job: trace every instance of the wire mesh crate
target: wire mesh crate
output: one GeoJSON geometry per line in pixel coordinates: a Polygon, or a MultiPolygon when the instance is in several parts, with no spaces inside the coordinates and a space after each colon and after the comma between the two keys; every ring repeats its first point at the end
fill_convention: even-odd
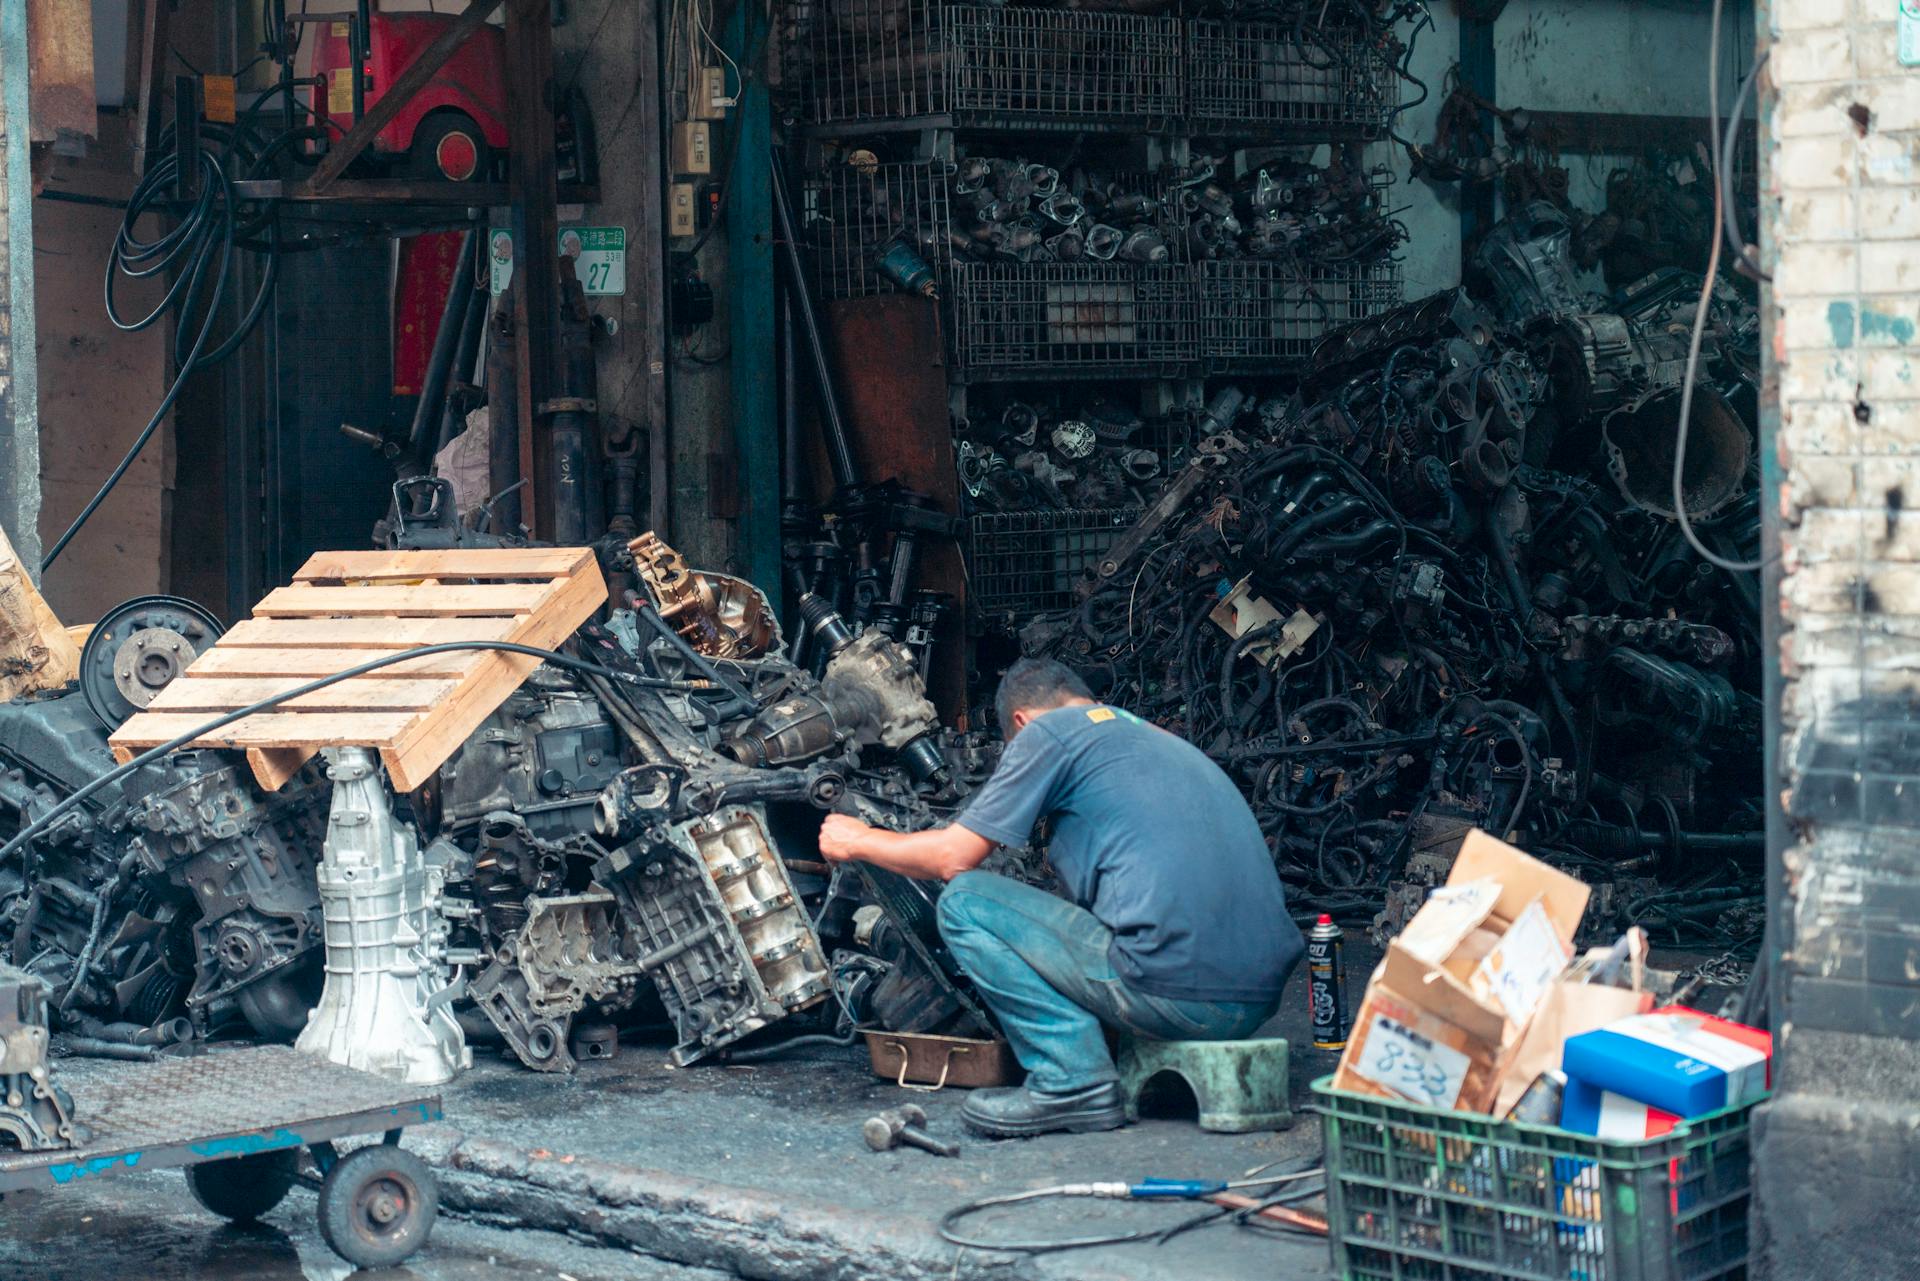
{"type": "Polygon", "coordinates": [[[1194,133],[1231,136],[1237,139],[1367,137],[1384,133],[1398,100],[1398,83],[1386,52],[1359,29],[1330,26],[1306,29],[1271,23],[1195,19],[1186,24],[1187,125],[1194,133]]]}
{"type": "Polygon", "coordinates": [[[807,126],[826,133],[926,127],[1161,130],[1182,112],[1183,29],[1177,18],[1062,9],[942,4],[922,0],[789,0],[805,9],[800,19],[789,18],[782,73],[790,108],[807,126]]]}
{"type": "Polygon", "coordinates": [[[991,618],[1020,619],[1073,606],[1075,583],[1140,516],[1137,508],[1055,510],[982,514],[969,518],[967,553],[969,607],[979,615],[991,618]]]}
{"type": "Polygon", "coordinates": [[[1607,1140],[1331,1089],[1331,1077],[1313,1083],[1324,1130],[1330,1235],[1335,1273],[1345,1281],[1704,1281],[1746,1275],[1750,1187],[1749,1104],[1687,1122],[1665,1137],[1639,1142],[1607,1140]]]}
{"type": "Polygon", "coordinates": [[[801,233],[821,298],[851,298],[898,292],[899,285],[882,273],[880,258],[897,240],[904,240],[931,269],[943,294],[952,257],[946,234],[950,226],[948,177],[943,165],[887,162],[861,166],[835,164],[809,177],[803,187],[801,233]]]}
{"type": "MultiPolygon", "coordinates": [[[[849,298],[897,292],[902,286],[882,269],[882,256],[901,244],[931,272],[941,297],[949,293],[954,263],[999,267],[1043,266],[1056,261],[1049,246],[1036,241],[1025,264],[1012,257],[994,258],[987,230],[1023,229],[1020,223],[1036,223],[1041,241],[1068,228],[1039,214],[1045,200],[1028,197],[1022,219],[1003,212],[995,225],[982,221],[974,201],[993,198],[992,189],[971,191],[965,184],[964,163],[985,163],[983,159],[958,164],[931,162],[834,163],[809,176],[802,188],[802,236],[820,297],[849,298]]],[[[1085,197],[1083,184],[1143,199],[1147,212],[1121,217],[1104,209],[1096,215],[1086,204],[1072,227],[1084,244],[1088,231],[1112,218],[1122,239],[1143,229],[1160,237],[1168,264],[1187,261],[1188,247],[1182,215],[1169,172],[1077,167],[1064,177],[1042,165],[1031,165],[1054,175],[1063,196],[1085,197]]],[[[1117,257],[1098,260],[1119,268],[1129,265],[1117,257]]],[[[1089,257],[1074,261],[1091,265],[1097,261],[1089,257]]]]}
{"type": "Polygon", "coordinates": [[[1190,267],[1177,265],[1138,266],[1114,263],[1048,263],[1040,264],[955,264],[952,287],[952,350],[955,377],[964,381],[1029,378],[1176,377],[1187,371],[1200,355],[1200,323],[1196,281],[1190,267]]]}
{"type": "Polygon", "coordinates": [[[1203,358],[1209,373],[1259,373],[1305,359],[1323,334],[1399,306],[1402,290],[1397,264],[1390,262],[1303,267],[1272,259],[1211,260],[1198,266],[1203,358]]]}

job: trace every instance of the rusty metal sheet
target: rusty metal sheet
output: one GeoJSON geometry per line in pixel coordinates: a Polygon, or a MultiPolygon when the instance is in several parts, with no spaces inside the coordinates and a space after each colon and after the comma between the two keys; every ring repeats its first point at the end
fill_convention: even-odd
{"type": "MultiPolygon", "coordinates": [[[[944,514],[959,516],[958,481],[949,419],[947,373],[938,303],[922,297],[899,295],[830,301],[825,306],[835,381],[861,476],[869,481],[896,478],[907,487],[929,495],[944,514]]],[[[922,553],[918,587],[952,594],[956,604],[945,634],[938,637],[928,691],[943,719],[949,722],[966,709],[963,644],[966,580],[958,544],[945,542],[922,553]]]]}

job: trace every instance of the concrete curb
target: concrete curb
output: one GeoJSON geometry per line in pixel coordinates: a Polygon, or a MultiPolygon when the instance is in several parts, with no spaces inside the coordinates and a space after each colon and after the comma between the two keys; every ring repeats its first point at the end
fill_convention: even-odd
{"type": "Polygon", "coordinates": [[[955,1249],[941,1241],[930,1221],[887,1217],[809,1197],[774,1193],[591,1158],[550,1155],[437,1127],[416,1131],[408,1144],[440,1174],[443,1207],[484,1222],[563,1233],[689,1265],[727,1270],[751,1281],[871,1281],[876,1277],[936,1281],[1027,1281],[1040,1275],[1026,1256],[955,1249]]]}

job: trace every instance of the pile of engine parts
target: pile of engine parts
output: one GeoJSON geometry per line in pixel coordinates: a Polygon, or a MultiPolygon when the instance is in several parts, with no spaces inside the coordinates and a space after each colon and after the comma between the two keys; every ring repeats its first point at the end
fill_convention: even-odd
{"type": "Polygon", "coordinates": [[[881,274],[909,293],[936,289],[933,262],[1124,262],[1144,265],[1229,258],[1280,260],[1301,267],[1381,260],[1405,238],[1405,228],[1387,216],[1382,195],[1391,171],[1364,167],[1357,148],[1342,147],[1325,167],[1280,153],[1236,176],[1223,158],[1200,157],[1181,169],[1131,174],[1078,165],[1064,170],[1018,157],[964,156],[945,167],[947,222],[940,226],[934,202],[918,198],[921,179],[914,166],[880,167],[869,152],[857,152],[848,162],[856,178],[845,205],[814,230],[818,234],[845,238],[853,229],[879,230],[878,240],[864,248],[881,274]]]}
{"type": "Polygon", "coordinates": [[[1275,259],[1302,266],[1379,261],[1406,238],[1406,228],[1386,215],[1382,193],[1392,180],[1390,168],[1362,166],[1358,147],[1336,147],[1331,164],[1321,167],[1304,160],[1276,157],[1234,180],[1221,172],[1222,160],[1199,159],[1176,185],[1180,227],[1191,259],[1198,260],[1233,258],[1275,259]]]}
{"type": "MultiPolygon", "coordinates": [[[[1017,399],[983,421],[956,424],[956,461],[967,510],[975,512],[1144,506],[1158,489],[1166,470],[1163,452],[1140,442],[1149,436],[1147,419],[1117,402],[1102,399],[1064,409],[1017,399]]],[[[1162,423],[1159,435],[1171,435],[1162,423]]]]}
{"type": "MultiPolygon", "coordinates": [[[[675,1063],[693,1063],[783,1019],[850,1040],[857,1025],[918,1032],[981,1032],[984,1018],[939,950],[929,889],[869,868],[834,872],[818,860],[814,834],[828,809],[901,831],[934,825],[992,767],[993,751],[938,726],[916,652],[880,626],[857,626],[812,592],[800,597],[802,642],[789,650],[769,599],[743,580],[691,570],[672,549],[647,534],[613,550],[608,579],[634,583],[605,624],[583,627],[564,648],[581,665],[544,664],[481,725],[421,790],[393,797],[367,748],[336,748],[275,794],[262,793],[236,753],[176,751],[92,793],[0,865],[0,921],[25,985],[45,985],[47,1009],[69,1050],[149,1059],[182,1042],[239,1036],[291,1039],[316,1054],[416,1081],[445,1080],[468,1061],[467,1037],[496,1037],[530,1067],[566,1071],[580,1054],[609,1054],[621,1019],[671,1023],[675,1063]]],[[[82,683],[0,705],[0,842],[115,768],[105,737],[135,705],[94,710],[101,688],[82,683]]],[[[218,635],[186,602],[145,602],[129,627],[110,616],[96,631],[105,675],[159,653],[177,660],[218,635]]],[[[32,1073],[31,1047],[6,1040],[0,1074],[32,1073]]],[[[58,1097],[33,1096],[35,1125],[59,1124],[58,1097]]]]}
{"type": "MultiPolygon", "coordinates": [[[[1700,276],[1670,270],[1635,283],[1601,306],[1582,294],[1568,259],[1565,223],[1535,213],[1490,235],[1480,264],[1497,289],[1491,309],[1454,290],[1326,337],[1294,394],[1265,401],[1229,386],[1211,400],[1194,460],[1083,582],[1079,608],[1029,624],[1022,645],[1076,665],[1100,695],[1189,737],[1234,777],[1250,800],[1297,901],[1396,933],[1447,871],[1459,838],[1472,826],[1506,834],[1600,887],[1590,919],[1601,934],[1635,921],[1660,937],[1740,943],[1758,936],[1762,807],[1754,745],[1761,709],[1758,583],[1717,568],[1690,547],[1671,500],[1681,386],[1700,276]]],[[[1752,435],[1758,324],[1752,303],[1724,281],[1713,291],[1681,477],[1693,533],[1722,557],[1750,555],[1758,540],[1757,467],[1752,435]]]]}
{"type": "Polygon", "coordinates": [[[903,233],[929,255],[938,259],[1033,262],[1112,261],[1149,264],[1169,261],[1172,254],[1172,209],[1150,176],[1074,167],[1066,172],[1021,158],[969,156],[955,161],[947,175],[950,225],[944,227],[912,226],[903,233]]]}

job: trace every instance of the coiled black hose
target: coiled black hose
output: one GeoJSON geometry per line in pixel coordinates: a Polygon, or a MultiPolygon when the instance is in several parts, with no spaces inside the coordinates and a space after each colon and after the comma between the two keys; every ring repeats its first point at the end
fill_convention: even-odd
{"type": "Polygon", "coordinates": [[[152,164],[130,198],[106,265],[103,293],[107,316],[116,329],[129,334],[146,330],[169,314],[175,316],[174,379],[144,427],[91,499],[42,557],[41,571],[50,567],[112,492],[149,443],[194,372],[218,363],[236,351],[256,327],[277,281],[278,253],[268,248],[259,287],[239,323],[223,341],[212,342],[235,275],[233,258],[239,237],[259,231],[271,218],[271,209],[253,214],[243,224],[228,169],[235,160],[245,164],[249,173],[284,150],[294,139],[282,134],[256,155],[238,131],[219,131],[213,136],[226,144],[218,151],[204,145],[196,155],[198,195],[171,229],[149,241],[137,229],[142,218],[167,212],[180,176],[180,160],[170,147],[152,164]],[[146,279],[172,272],[174,280],[161,300],[145,315],[129,321],[122,315],[116,295],[116,281],[146,279]]]}

